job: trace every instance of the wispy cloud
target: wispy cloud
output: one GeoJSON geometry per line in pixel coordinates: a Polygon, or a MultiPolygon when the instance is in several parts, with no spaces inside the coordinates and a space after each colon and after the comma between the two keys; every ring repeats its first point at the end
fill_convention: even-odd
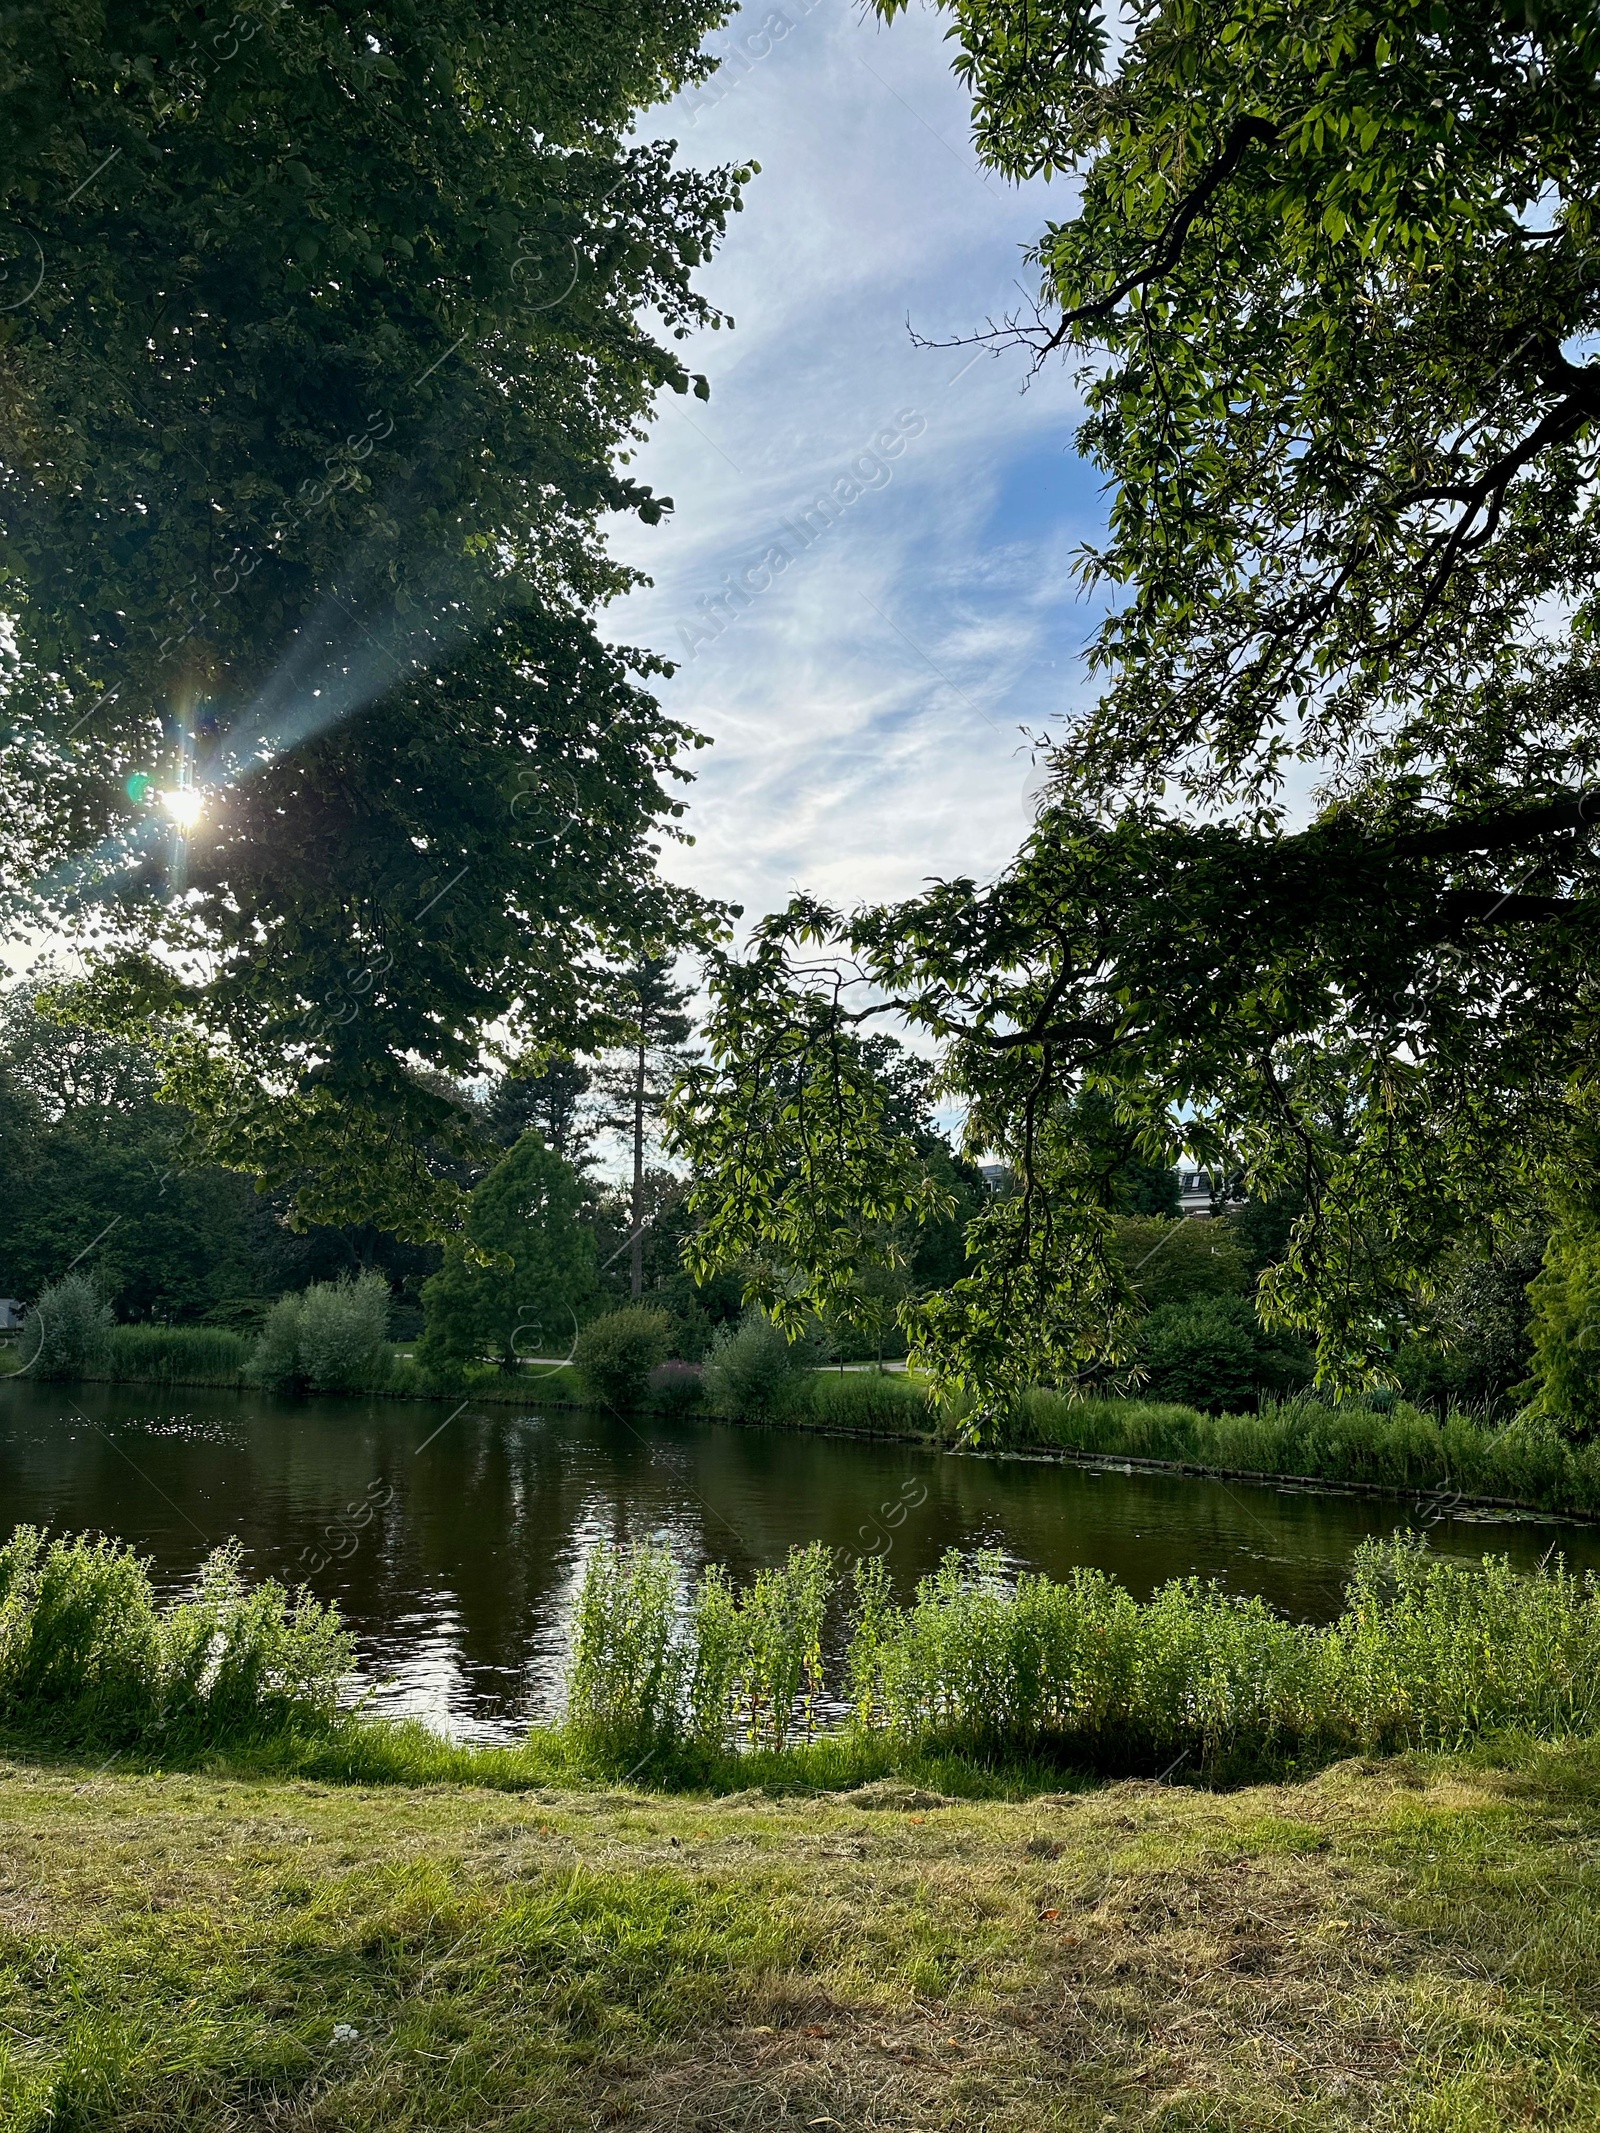
{"type": "MultiPolygon", "coordinates": [[[[710,104],[668,111],[660,123],[696,162],[754,156],[763,169],[704,284],[737,321],[733,335],[702,336],[691,361],[711,377],[712,401],[666,408],[641,470],[677,507],[662,528],[619,531],[616,545],[655,580],[612,613],[612,628],[684,662],[663,698],[717,743],[697,760],[690,826],[698,845],[671,863],[708,890],[765,910],[799,884],[844,900],[907,893],[931,873],[992,872],[1025,833],[1033,775],[1019,728],[1054,723],[1086,694],[1080,655],[1092,613],[1074,598],[1070,551],[1102,523],[1095,479],[1071,451],[1077,402],[1065,371],[1027,382],[1021,359],[914,345],[909,331],[952,341],[1017,303],[1023,250],[1069,202],[1061,188],[1008,186],[976,166],[941,24],[921,14],[880,33],[840,0],[780,0],[788,29],[723,77],[710,104]]],[[[760,44],[764,14],[746,9],[730,32],[760,44]]]]}

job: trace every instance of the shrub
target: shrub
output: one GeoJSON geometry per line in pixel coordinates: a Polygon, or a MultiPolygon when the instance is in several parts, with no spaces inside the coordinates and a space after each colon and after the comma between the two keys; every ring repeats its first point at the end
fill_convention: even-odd
{"type": "Polygon", "coordinates": [[[1558,1225],[1548,1241],[1542,1270],[1528,1289],[1532,1304],[1532,1342],[1536,1413],[1574,1437],[1600,1433],[1600,1259],[1600,1223],[1570,1215],[1558,1225]]]}
{"type": "Polygon", "coordinates": [[[108,1367],[112,1379],[127,1382],[238,1385],[250,1356],[250,1344],[241,1334],[214,1327],[117,1326],[110,1336],[108,1367]]]}
{"type": "Polygon", "coordinates": [[[214,1552],[202,1567],[191,1596],[162,1608],[156,1605],[147,1565],[119,1542],[73,1536],[48,1542],[37,1529],[22,1525],[0,1549],[0,1726],[70,1746],[207,1748],[286,1732],[324,1729],[335,1717],[340,1684],[353,1662],[353,1648],[334,1611],[271,1582],[246,1589],[236,1543],[214,1552]]]}
{"type": "Polygon", "coordinates": [[[693,1412],[700,1406],[702,1395],[702,1371],[696,1364],[670,1359],[653,1368],[649,1380],[649,1404],[657,1411],[668,1416],[679,1416],[693,1412]]]}
{"type": "Polygon", "coordinates": [[[42,1379],[69,1379],[101,1374],[107,1366],[114,1320],[112,1311],[89,1276],[74,1271],[43,1290],[24,1324],[19,1351],[19,1367],[42,1379]]]}
{"type": "Polygon", "coordinates": [[[1146,1374],[1146,1389],[1155,1400],[1181,1402],[1212,1413],[1253,1407],[1262,1394],[1281,1394],[1310,1378],[1310,1361],[1298,1344],[1267,1333],[1261,1326],[1250,1298],[1215,1294],[1163,1305],[1152,1311],[1139,1328],[1138,1359],[1146,1374]]]}
{"type": "Polygon", "coordinates": [[[249,1379],[269,1390],[284,1392],[350,1392],[381,1386],[389,1371],[387,1334],[389,1287],[381,1275],[371,1270],[355,1278],[313,1285],[301,1294],[285,1296],[271,1310],[248,1367],[249,1379]]]}
{"type": "Polygon", "coordinates": [[[663,1310],[634,1306],[603,1314],[581,1329],[572,1355],[588,1396],[598,1403],[625,1413],[643,1405],[649,1392],[653,1370],[668,1357],[673,1322],[663,1310]]]}
{"type": "Polygon", "coordinates": [[[781,1329],[759,1311],[748,1312],[736,1329],[721,1328],[704,1369],[705,1397],[713,1412],[725,1419],[766,1423],[792,1412],[801,1397],[792,1347],[781,1329]]]}
{"type": "Polygon", "coordinates": [[[1224,1219],[1198,1221],[1178,1216],[1167,1218],[1123,1216],[1113,1226],[1114,1250],[1147,1309],[1152,1310],[1171,1304],[1185,1304],[1207,1296],[1242,1295],[1250,1288],[1250,1273],[1245,1253],[1231,1224],[1224,1219]]]}
{"type": "MultiPolygon", "coordinates": [[[[841,1682],[857,1726],[920,1750],[1057,1755],[1100,1769],[1163,1769],[1181,1760],[1203,1772],[1240,1774],[1353,1753],[1458,1747],[1494,1731],[1519,1730],[1550,1740],[1600,1729],[1600,1580],[1550,1568],[1522,1577],[1501,1559],[1474,1564],[1435,1559],[1415,1535],[1358,1549],[1342,1615],[1328,1628],[1290,1623],[1264,1604],[1191,1579],[1173,1582],[1141,1604],[1105,1573],[1082,1569],[1060,1584],[1039,1576],[1010,1577],[998,1552],[968,1560],[952,1551],[906,1607],[895,1604],[882,1558],[861,1560],[854,1571],[854,1623],[841,1682]]],[[[681,1744],[715,1757],[732,1743],[777,1752],[813,1732],[823,1688],[822,1623],[836,1581],[832,1557],[816,1544],[737,1591],[721,1568],[708,1569],[681,1615],[677,1574],[664,1550],[597,1551],[585,1577],[569,1705],[578,1734],[634,1756],[681,1744]]]]}

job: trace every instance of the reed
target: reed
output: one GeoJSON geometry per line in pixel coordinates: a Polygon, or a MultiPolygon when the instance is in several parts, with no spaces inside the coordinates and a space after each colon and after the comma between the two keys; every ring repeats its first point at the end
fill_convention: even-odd
{"type": "Polygon", "coordinates": [[[1242,1473],[1282,1473],[1339,1483],[1363,1483],[1402,1491],[1429,1490],[1501,1498],[1550,1510],[1600,1512],[1600,1446],[1565,1439],[1547,1423],[1519,1416],[1500,1424],[1455,1410],[1442,1419],[1400,1401],[1386,1414],[1354,1402],[1340,1406],[1310,1397],[1265,1403],[1259,1413],[1212,1415],[1184,1407],[1136,1400],[1073,1398],[1039,1389],[1021,1398],[1006,1427],[1007,1443],[1224,1468],[1242,1473]]]}
{"type": "Polygon", "coordinates": [[[166,1327],[125,1325],[113,1328],[109,1337],[108,1375],[116,1381],[239,1387],[251,1344],[239,1334],[224,1329],[199,1326],[166,1327]]]}

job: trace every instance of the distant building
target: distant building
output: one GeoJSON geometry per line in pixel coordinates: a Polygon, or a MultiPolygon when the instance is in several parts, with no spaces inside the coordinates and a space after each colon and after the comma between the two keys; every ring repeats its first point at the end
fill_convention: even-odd
{"type": "Polygon", "coordinates": [[[987,1162],[978,1166],[985,1185],[991,1193],[999,1192],[1006,1184],[1010,1175],[1009,1166],[998,1162],[987,1162]]]}
{"type": "Polygon", "coordinates": [[[1188,1165],[1178,1165],[1175,1170],[1181,1214],[1189,1219],[1210,1219],[1214,1213],[1231,1211],[1245,1203],[1230,1193],[1227,1181],[1208,1172],[1188,1165]]]}
{"type": "Polygon", "coordinates": [[[25,1308],[19,1300],[0,1298],[0,1332],[16,1331],[22,1325],[25,1308]]]}

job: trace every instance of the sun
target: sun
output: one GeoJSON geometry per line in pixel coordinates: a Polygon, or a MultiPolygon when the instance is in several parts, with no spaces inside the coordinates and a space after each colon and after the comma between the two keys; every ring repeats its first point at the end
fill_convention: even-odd
{"type": "Polygon", "coordinates": [[[179,829],[187,832],[199,819],[204,806],[203,794],[194,788],[183,787],[161,793],[159,802],[179,829]]]}

